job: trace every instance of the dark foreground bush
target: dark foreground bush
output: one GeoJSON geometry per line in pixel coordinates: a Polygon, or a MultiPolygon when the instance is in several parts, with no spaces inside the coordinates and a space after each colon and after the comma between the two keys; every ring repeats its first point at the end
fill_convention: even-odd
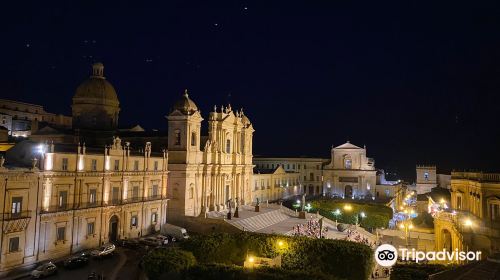
{"type": "Polygon", "coordinates": [[[316,272],[304,272],[273,268],[255,269],[249,270],[239,266],[211,265],[198,265],[186,270],[183,276],[183,279],[188,280],[261,280],[295,280],[304,279],[327,280],[334,280],[339,279],[316,272]]]}
{"type": "MultiPolygon", "coordinates": [[[[196,264],[196,260],[192,253],[178,249],[166,248],[161,249],[157,249],[153,251],[146,255],[143,262],[144,268],[146,273],[150,279],[158,279],[163,276],[167,275],[171,275],[176,276],[183,271],[190,268],[196,264]]],[[[174,276],[169,278],[175,278],[174,276]]]]}
{"type": "Polygon", "coordinates": [[[208,264],[213,263],[242,266],[244,261],[248,255],[262,257],[273,258],[281,254],[282,258],[282,269],[296,271],[313,271],[327,275],[348,279],[366,279],[371,275],[373,263],[373,252],[368,246],[348,241],[327,239],[313,239],[305,237],[294,237],[248,233],[240,233],[238,234],[217,234],[206,236],[195,236],[180,244],[182,248],[193,253],[199,263],[208,264]]]}

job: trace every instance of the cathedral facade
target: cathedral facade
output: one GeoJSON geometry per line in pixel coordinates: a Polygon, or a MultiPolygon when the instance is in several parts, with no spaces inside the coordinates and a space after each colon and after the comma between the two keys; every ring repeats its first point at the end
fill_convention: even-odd
{"type": "Polygon", "coordinates": [[[167,116],[168,122],[168,141],[170,178],[168,195],[169,199],[169,218],[175,220],[187,216],[200,216],[209,211],[222,211],[230,205],[250,203],[252,199],[250,186],[253,166],[252,161],[252,139],[254,130],[249,118],[241,111],[234,111],[229,104],[227,107],[222,106],[219,110],[215,107],[208,117],[208,136],[201,137],[201,127],[203,119],[197,105],[189,98],[187,90],[180,100],[176,102],[171,113],[167,116]]]}

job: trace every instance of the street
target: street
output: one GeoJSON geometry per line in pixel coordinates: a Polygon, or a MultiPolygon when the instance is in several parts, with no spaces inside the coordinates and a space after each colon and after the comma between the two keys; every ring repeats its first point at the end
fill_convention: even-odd
{"type": "MultiPolygon", "coordinates": [[[[56,263],[59,271],[55,274],[42,279],[70,279],[74,280],[87,279],[89,274],[94,271],[97,274],[102,274],[106,280],[119,279],[138,279],[140,270],[138,266],[140,260],[145,251],[140,249],[132,250],[120,247],[117,247],[114,255],[100,259],[90,258],[88,264],[80,268],[72,269],[68,269],[64,268],[62,263],[56,263]]],[[[31,276],[28,275],[20,279],[31,279],[31,276]]]]}

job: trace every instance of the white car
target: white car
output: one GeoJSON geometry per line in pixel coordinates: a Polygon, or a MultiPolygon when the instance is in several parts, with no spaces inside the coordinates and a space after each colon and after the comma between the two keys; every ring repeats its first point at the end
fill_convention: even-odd
{"type": "Polygon", "coordinates": [[[39,278],[51,275],[57,272],[57,268],[52,262],[48,262],[39,266],[34,270],[31,272],[31,276],[34,278],[39,278]]]}
{"type": "Polygon", "coordinates": [[[114,253],[115,249],[116,249],[114,244],[108,244],[103,246],[98,249],[94,250],[91,252],[91,256],[96,257],[102,257],[110,255],[114,253]]]}

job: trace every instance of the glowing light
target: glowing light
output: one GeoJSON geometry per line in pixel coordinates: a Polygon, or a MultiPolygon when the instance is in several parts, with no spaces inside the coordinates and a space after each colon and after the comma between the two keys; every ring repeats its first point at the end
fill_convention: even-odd
{"type": "Polygon", "coordinates": [[[252,263],[255,261],[254,258],[255,257],[250,256],[248,260],[251,264],[252,263]]]}
{"type": "Polygon", "coordinates": [[[334,214],[335,215],[340,215],[341,213],[339,209],[337,209],[333,212],[334,214]]]}
{"type": "Polygon", "coordinates": [[[296,203],[299,204],[302,202],[299,200],[297,200],[296,203]]]}
{"type": "Polygon", "coordinates": [[[346,206],[345,204],[343,208],[345,209],[343,210],[350,211],[352,210],[352,206],[350,204],[346,204],[346,206]]]}
{"type": "Polygon", "coordinates": [[[440,203],[443,204],[446,202],[443,198],[441,198],[440,203]]]}
{"type": "Polygon", "coordinates": [[[464,226],[472,226],[473,224],[471,220],[470,219],[466,219],[464,224],[466,225],[464,226]]]}
{"type": "Polygon", "coordinates": [[[280,240],[278,242],[278,246],[281,247],[284,245],[284,242],[280,240]]]}
{"type": "Polygon", "coordinates": [[[364,212],[362,212],[360,213],[361,217],[364,217],[362,218],[366,217],[366,214],[364,212]]]}
{"type": "Polygon", "coordinates": [[[49,154],[46,154],[44,168],[46,170],[52,170],[53,168],[53,156],[55,156],[51,153],[47,153],[49,154]]]}
{"type": "Polygon", "coordinates": [[[45,151],[44,146],[45,145],[42,144],[38,145],[37,149],[38,153],[43,154],[45,151]]]}
{"type": "Polygon", "coordinates": [[[83,171],[84,169],[84,160],[83,156],[80,156],[78,160],[78,171],[83,171]]]}
{"type": "Polygon", "coordinates": [[[413,229],[414,225],[413,227],[413,224],[411,224],[407,227],[409,227],[409,229],[413,229]]]}
{"type": "Polygon", "coordinates": [[[401,223],[399,227],[402,229],[404,229],[406,227],[402,224],[401,223]]]}

